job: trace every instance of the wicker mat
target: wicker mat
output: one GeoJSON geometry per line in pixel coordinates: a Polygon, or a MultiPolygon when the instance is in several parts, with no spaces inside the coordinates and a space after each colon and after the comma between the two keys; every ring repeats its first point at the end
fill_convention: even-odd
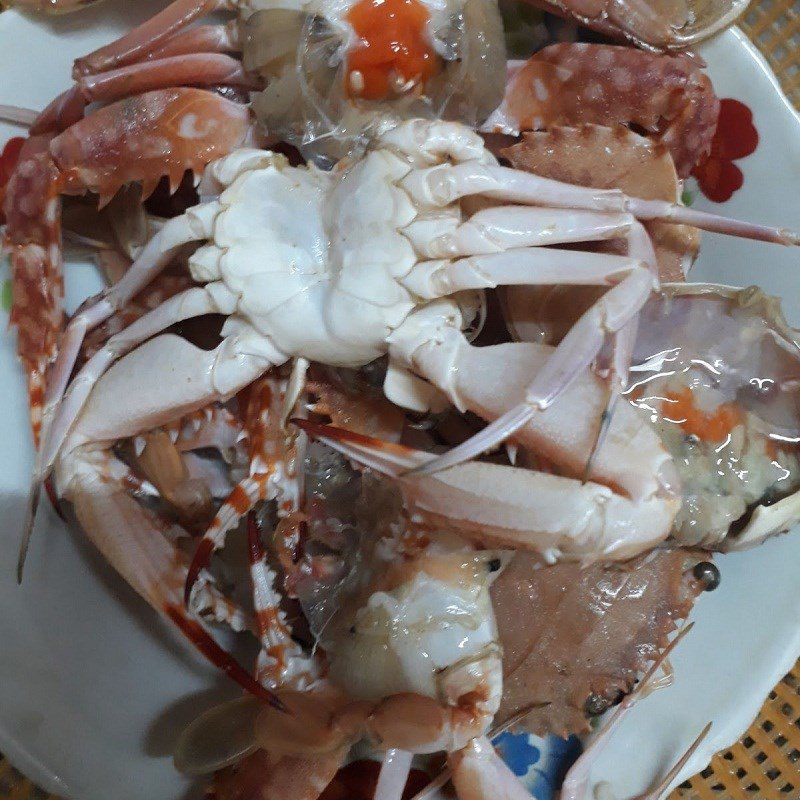
{"type": "MultiPolygon", "coordinates": [[[[792,671],[774,688],[755,722],[737,745],[715,756],[708,768],[675,791],[669,800],[800,800],[800,660],[792,671]]],[[[800,0],[756,0],[740,23],[745,32],[756,42],[778,76],[788,97],[800,108],[800,0]]],[[[0,800],[56,800],[36,787],[9,764],[0,753],[0,800]]]]}

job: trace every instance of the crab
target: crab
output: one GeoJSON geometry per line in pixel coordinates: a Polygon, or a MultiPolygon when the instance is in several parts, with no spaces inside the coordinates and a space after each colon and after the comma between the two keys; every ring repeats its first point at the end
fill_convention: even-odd
{"type": "MultiPolygon", "coordinates": [[[[45,411],[47,435],[39,454],[35,483],[40,483],[60,457],[62,469],[88,440],[111,440],[230,396],[270,370],[294,358],[356,367],[388,353],[385,394],[405,408],[424,409],[445,397],[459,409],[469,409],[494,422],[477,437],[418,470],[426,472],[462,461],[514,434],[525,445],[542,450],[569,474],[581,475],[596,443],[597,423],[608,400],[607,387],[587,370],[612,333],[611,391],[619,391],[626,383],[637,313],[659,284],[650,241],[637,219],[673,221],[776,242],[794,243],[798,237],[787,232],[724,219],[662,201],[632,199],[615,190],[600,191],[560,183],[497,165],[477,134],[455,122],[409,120],[387,130],[362,157],[326,174],[311,167],[290,167],[281,155],[243,148],[209,166],[201,190],[212,199],[167,222],[143,249],[122,280],[72,319],[64,337],[76,352],[83,332],[109,318],[162,271],[179,248],[190,242],[205,242],[188,261],[194,279],[205,282],[173,297],[112,338],[80,369],[62,403],[57,396],[45,411]],[[476,349],[464,337],[458,292],[506,284],[544,284],[560,282],[611,286],[554,350],[519,343],[476,349]],[[174,335],[157,335],[176,322],[207,313],[227,314],[220,345],[204,352],[174,335]],[[542,245],[613,238],[628,241],[628,256],[559,249],[542,245]],[[137,411],[118,405],[118,398],[136,394],[152,397],[137,411]],[[152,362],[169,366],[168,383],[150,369],[152,362]]],[[[613,486],[615,515],[606,516],[594,500],[589,553],[623,559],[667,536],[679,505],[670,457],[648,424],[627,410],[620,410],[592,467],[596,486],[613,486]]],[[[576,520],[561,546],[580,541],[587,525],[576,520]]],[[[73,367],[65,347],[55,366],[55,374],[68,375],[73,367]]],[[[587,487],[564,477],[579,496],[587,487]]]]}

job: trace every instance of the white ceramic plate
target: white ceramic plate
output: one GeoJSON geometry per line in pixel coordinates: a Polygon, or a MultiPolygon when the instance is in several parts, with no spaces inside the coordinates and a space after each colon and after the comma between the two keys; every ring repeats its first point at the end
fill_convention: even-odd
{"type": "MultiPolygon", "coordinates": [[[[173,800],[198,794],[173,770],[169,755],[176,731],[216,694],[236,694],[152,614],[96,555],[43,504],[22,588],[14,582],[14,564],[31,460],[23,383],[13,350],[13,337],[7,334],[0,344],[0,415],[5,421],[0,446],[0,507],[4,521],[0,533],[0,750],[37,783],[72,800],[173,800]]],[[[719,559],[724,581],[719,591],[700,599],[694,617],[698,624],[675,655],[676,683],[636,708],[602,757],[593,777],[611,781],[621,798],[641,791],[675,759],[708,720],[715,720],[711,736],[683,773],[684,777],[704,767],[713,752],[736,741],[754,716],[767,692],[800,655],[800,587],[796,566],[800,561],[800,535],[773,540],[755,551],[719,559]]],[[[722,207],[725,213],[800,229],[797,194],[800,177],[800,123],[755,49],[736,31],[729,31],[703,49],[719,95],[745,101],[752,109],[761,140],[757,153],[738,163],[745,173],[745,187],[722,207]]],[[[76,16],[43,23],[9,11],[0,14],[0,102],[40,108],[65,86],[73,58],[103,43],[153,12],[162,3],[109,3],[76,16]]],[[[797,252],[708,235],[694,277],[744,285],[755,283],[784,297],[789,318],[800,322],[800,257],[797,252]]],[[[88,265],[68,264],[68,304],[70,309],[99,283],[88,265]]],[[[0,126],[0,141],[19,132],[0,126]]],[[[698,199],[700,208],[714,205],[698,199]]]]}

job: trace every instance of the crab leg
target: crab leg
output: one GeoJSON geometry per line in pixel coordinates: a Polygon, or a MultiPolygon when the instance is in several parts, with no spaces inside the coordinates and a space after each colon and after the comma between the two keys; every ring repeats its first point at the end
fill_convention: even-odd
{"type": "MultiPolygon", "coordinates": [[[[33,137],[26,142],[8,184],[5,200],[8,239],[11,245],[14,304],[11,319],[19,331],[18,351],[29,375],[33,428],[36,436],[42,419],[44,373],[57,354],[59,334],[63,325],[60,212],[60,193],[96,192],[102,201],[110,199],[123,184],[139,180],[153,187],[164,174],[180,181],[186,169],[196,170],[242,143],[250,129],[248,110],[205,91],[194,89],[173,89],[145,94],[101,109],[51,140],[49,136],[33,137]],[[201,132],[181,122],[198,118],[192,115],[201,115],[214,122],[201,132]],[[167,139],[171,151],[165,156],[161,147],[155,155],[150,144],[155,136],[167,139]]],[[[77,354],[78,341],[71,355],[53,378],[59,395],[77,354]]]]}
{"type": "Polygon", "coordinates": [[[411,768],[413,755],[410,751],[394,748],[390,748],[385,751],[374,794],[372,800],[398,800],[402,798],[411,768]]]}
{"type": "Polygon", "coordinates": [[[29,139],[23,147],[18,165],[9,182],[4,211],[7,219],[6,240],[11,250],[12,289],[13,299],[10,321],[17,330],[17,351],[27,373],[31,423],[34,441],[38,446],[42,429],[46,370],[57,352],[59,332],[63,324],[63,301],[64,297],[60,209],[60,177],[41,140],[29,139]]]}
{"type": "Polygon", "coordinates": [[[420,255],[431,258],[438,258],[498,252],[513,248],[593,241],[624,237],[636,222],[632,215],[624,213],[603,213],[578,210],[512,206],[500,206],[479,211],[452,230],[442,230],[442,224],[438,219],[415,221],[402,230],[404,235],[411,240],[420,255]]]}
{"type": "MultiPolygon", "coordinates": [[[[560,800],[583,800],[588,790],[589,778],[591,767],[621,722],[635,704],[659,687],[655,677],[684,636],[692,629],[693,622],[684,626],[654,662],[643,677],[634,691],[625,697],[617,707],[605,718],[601,728],[596,734],[589,745],[569,770],[562,785],[560,800]]],[[[708,724],[676,767],[678,771],[705,737],[710,729],[708,724]]],[[[655,795],[649,793],[639,800],[657,800],[665,787],[661,784],[655,795]]],[[[672,769],[668,777],[668,782],[674,777],[672,769]]]]}
{"type": "MultiPolygon", "coordinates": [[[[78,366],[83,366],[83,363],[105,346],[111,337],[121,332],[153,309],[172,297],[194,286],[190,276],[183,274],[168,275],[162,274],[122,308],[103,323],[92,330],[84,339],[78,366]]],[[[125,270],[131,263],[126,259],[123,264],[125,270]]]]}
{"type": "MultiPolygon", "coordinates": [[[[173,335],[164,335],[148,341],[119,361],[104,374],[98,396],[96,387],[85,406],[82,400],[96,378],[91,373],[83,388],[76,383],[76,401],[57,416],[54,435],[48,438],[47,454],[42,457],[43,449],[37,461],[20,549],[18,576],[20,580],[36,513],[42,482],[61,451],[60,438],[69,434],[76,415],[88,415],[95,426],[93,430],[96,439],[112,441],[159,426],[165,400],[162,386],[152,386],[151,415],[145,419],[119,420],[119,411],[111,397],[124,397],[139,392],[152,381],[152,363],[170,364],[174,389],[171,406],[176,416],[231,396],[268,370],[273,365],[283,363],[286,357],[261,337],[249,335],[245,328],[237,336],[228,337],[213,351],[204,351],[173,335]],[[102,423],[104,416],[117,421],[117,428],[103,428],[102,423]]],[[[133,325],[144,331],[149,324],[148,315],[133,325]]],[[[107,348],[93,357],[99,360],[107,358],[107,348]]],[[[124,341],[127,334],[123,332],[113,339],[124,341]]]]}
{"type": "Polygon", "coordinates": [[[77,80],[76,85],[87,102],[100,101],[110,101],[152,90],[174,86],[212,86],[219,85],[253,87],[252,81],[244,71],[240,61],[222,53],[188,53],[149,60],[140,64],[129,65],[95,75],[86,76],[77,80]]]}
{"type": "Polygon", "coordinates": [[[215,283],[200,287],[194,287],[170,298],[114,336],[91,357],[72,382],[63,402],[59,406],[42,446],[42,468],[45,473],[49,471],[62,444],[96,382],[112,363],[142,342],[156,335],[177,322],[211,313],[231,314],[236,300],[222,283],[215,283]]]}
{"type": "MultiPolygon", "coordinates": [[[[73,501],[77,518],[93,543],[131,586],[155,609],[171,620],[205,657],[248,691],[272,703],[273,696],[260,686],[232,657],[219,647],[202,624],[187,615],[180,601],[180,583],[185,570],[180,554],[168,540],[156,516],[142,507],[128,493],[123,483],[127,468],[106,450],[75,453],[66,494],[73,501]],[[109,518],[117,522],[109,527],[109,518]]],[[[204,586],[205,591],[216,591],[204,586]]]]}
{"type": "MultiPolygon", "coordinates": [[[[418,263],[401,282],[415,294],[429,300],[469,288],[493,288],[500,284],[515,285],[605,283],[622,283],[587,312],[555,352],[547,369],[537,376],[538,384],[530,386],[531,403],[545,409],[566,387],[571,377],[595,359],[608,332],[613,336],[612,391],[619,391],[626,385],[639,309],[658,285],[657,264],[652,245],[643,226],[628,214],[606,214],[559,209],[496,207],[480,211],[451,231],[442,232],[435,219],[412,223],[404,231],[419,253],[436,256],[475,254],[461,259],[418,263]],[[621,236],[628,240],[629,255],[639,256],[642,260],[551,249],[537,249],[537,245],[590,240],[621,236]]],[[[466,459],[467,447],[453,451],[451,464],[466,459]]],[[[480,453],[481,439],[475,436],[469,443],[480,453]]],[[[596,442],[600,443],[605,429],[601,425],[596,442]]],[[[492,426],[484,432],[486,441],[492,436],[492,426]]],[[[587,473],[596,445],[587,461],[587,473]]],[[[495,425],[502,430],[500,420],[495,425]]]]}
{"type": "Polygon", "coordinates": [[[413,170],[400,183],[414,200],[422,206],[443,207],[469,195],[478,195],[520,203],[606,212],[631,213],[639,220],[656,220],[689,225],[709,231],[785,245],[800,245],[800,235],[782,228],[773,228],[723,217],[665,201],[632,198],[615,189],[602,190],[567,184],[506,167],[469,162],[454,165],[444,164],[424,169],[413,170]]]}
{"type": "Polygon", "coordinates": [[[448,755],[448,760],[458,800],[525,800],[530,800],[530,793],[508,766],[498,755],[488,738],[484,736],[470,741],[464,748],[448,755]]]}
{"type": "Polygon", "coordinates": [[[238,20],[234,19],[224,24],[217,24],[199,25],[177,32],[149,54],[149,59],[158,59],[171,56],[184,55],[194,53],[229,53],[241,51],[243,42],[238,20]]]}
{"type": "Polygon", "coordinates": [[[287,433],[281,423],[284,393],[279,390],[278,381],[264,378],[250,388],[251,396],[247,406],[245,426],[250,438],[250,474],[236,486],[221,507],[197,546],[187,577],[184,596],[188,604],[194,583],[203,568],[207,566],[213,552],[223,546],[227,534],[259,501],[278,498],[282,500],[280,510],[283,514],[297,510],[298,502],[297,479],[287,433]]]}
{"type": "MultiPolygon", "coordinates": [[[[536,414],[546,410],[597,357],[608,333],[617,333],[634,319],[654,290],[654,278],[648,270],[633,271],[589,308],[559,344],[528,387],[524,402],[507,411],[478,434],[434,461],[418,469],[419,473],[426,474],[465,461],[499,444],[528,423],[536,414]]],[[[404,342],[402,329],[407,323],[391,335],[398,349],[405,353],[405,360],[418,366],[422,357],[415,350],[409,350],[409,342],[404,342]]],[[[445,391],[450,377],[443,373],[428,376],[445,391]]],[[[622,367],[625,376],[629,365],[622,367]]]]}
{"type": "Polygon", "coordinates": [[[118,481],[106,481],[98,471],[96,463],[111,463],[118,470],[123,467],[107,448],[121,438],[132,437],[234,393],[270,366],[264,356],[242,350],[241,344],[227,339],[215,351],[204,351],[175,336],[167,335],[148,341],[113,366],[99,379],[56,464],[56,484],[60,495],[71,501],[83,529],[112,565],[149,604],[176,623],[208,658],[219,664],[246,689],[263,697],[272,697],[213,642],[197,621],[188,618],[182,602],[182,588],[186,573],[186,562],[180,558],[162,533],[154,529],[157,517],[135,501],[118,481]],[[167,388],[152,371],[153,362],[168,366],[174,381],[167,388]],[[109,518],[119,521],[109,527],[109,518]]]}
{"type": "Polygon", "coordinates": [[[420,261],[402,281],[405,286],[422,298],[433,299],[444,297],[456,292],[469,289],[492,288],[502,285],[553,285],[568,281],[570,285],[615,285],[637,270],[649,273],[642,262],[625,256],[565,250],[528,247],[501,252],[452,260],[420,261]]]}
{"type": "MultiPolygon", "coordinates": [[[[60,402],[87,332],[104,322],[122,309],[163,270],[182,246],[210,235],[214,218],[218,210],[218,204],[210,203],[193,208],[185,214],[168,221],[147,244],[140,255],[118,283],[106,290],[99,301],[81,311],[72,318],[63,335],[59,352],[51,372],[43,416],[45,431],[49,426],[50,422],[60,402]]],[[[44,461],[45,466],[52,457],[51,453],[44,461]]]]}
{"type": "MultiPolygon", "coordinates": [[[[488,420],[495,419],[523,399],[527,387],[544,366],[553,352],[552,347],[530,343],[510,343],[486,347],[471,347],[450,318],[437,331],[440,344],[434,347],[423,331],[410,357],[398,352],[399,363],[411,364],[421,376],[440,383],[453,403],[488,420]]],[[[620,403],[611,422],[603,450],[595,455],[594,463],[597,479],[620,490],[634,500],[670,496],[677,502],[678,482],[671,459],[656,433],[628,403],[620,403]]],[[[586,369],[565,392],[557,403],[533,417],[514,437],[518,442],[556,463],[569,475],[581,476],[597,435],[597,422],[607,404],[608,394],[606,385],[586,369]]],[[[443,301],[437,312],[443,315],[448,309],[443,301]]],[[[430,313],[436,313],[435,304],[431,304],[430,313]]]]}
{"type": "Polygon", "coordinates": [[[256,678],[263,685],[273,688],[290,684],[297,687],[310,683],[316,674],[312,660],[305,656],[301,647],[294,640],[284,614],[280,607],[281,597],[275,587],[277,576],[267,565],[257,525],[250,514],[247,522],[248,546],[256,623],[262,648],[259,654],[256,670],[256,678]]]}
{"type": "MultiPolygon", "coordinates": [[[[64,333],[57,359],[52,368],[44,411],[45,425],[49,423],[60,402],[87,332],[99,325],[123,308],[166,267],[181,247],[189,243],[212,237],[216,218],[221,208],[219,201],[215,200],[188,209],[185,213],[166,222],[149,241],[118,283],[107,289],[97,302],[87,307],[73,317],[64,333]]],[[[239,169],[246,168],[254,161],[269,162],[272,156],[263,152],[241,148],[234,159],[224,159],[220,170],[215,171],[212,165],[207,172],[216,173],[207,179],[214,182],[216,188],[222,189],[234,181],[239,169]]]]}
{"type": "Polygon", "coordinates": [[[239,86],[253,89],[252,79],[247,76],[238,60],[220,53],[191,53],[169,57],[161,57],[140,63],[124,66],[95,75],[89,75],[78,79],[75,84],[51,101],[32,123],[31,133],[60,132],[83,119],[86,107],[93,102],[110,102],[152,91],[184,86],[189,87],[239,86]]]}
{"type": "Polygon", "coordinates": [[[6,104],[0,104],[0,119],[5,122],[29,128],[34,123],[38,116],[38,112],[27,108],[6,104]]]}
{"type": "Polygon", "coordinates": [[[145,59],[154,49],[175,33],[185,28],[197,19],[217,11],[234,10],[236,6],[235,0],[176,0],[165,9],[117,40],[75,60],[72,77],[78,78],[83,75],[94,74],[115,67],[145,59]]]}

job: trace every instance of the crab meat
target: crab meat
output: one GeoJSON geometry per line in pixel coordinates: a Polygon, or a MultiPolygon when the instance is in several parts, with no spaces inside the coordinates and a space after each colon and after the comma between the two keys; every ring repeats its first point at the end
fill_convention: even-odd
{"type": "Polygon", "coordinates": [[[293,420],[311,435],[357,462],[393,478],[402,492],[408,512],[421,523],[455,530],[486,547],[505,547],[536,552],[541,560],[553,562],[563,559],[589,562],[595,559],[625,559],[649,549],[668,536],[677,509],[678,499],[664,488],[648,501],[635,502],[605,486],[525,469],[489,463],[470,463],[449,468],[430,476],[405,475],[431,460],[432,454],[364,436],[351,431],[300,420],[293,420]]]}
{"type": "Polygon", "coordinates": [[[631,402],[652,422],[673,457],[683,487],[684,503],[676,520],[674,536],[681,543],[730,551],[754,546],[771,535],[786,531],[800,519],[800,461],[797,450],[800,434],[798,395],[800,360],[797,331],[785,323],[778,300],[753,287],[747,289],[691,284],[667,286],[663,297],[651,300],[645,307],[639,339],[634,350],[634,377],[629,395],[631,402]]]}

